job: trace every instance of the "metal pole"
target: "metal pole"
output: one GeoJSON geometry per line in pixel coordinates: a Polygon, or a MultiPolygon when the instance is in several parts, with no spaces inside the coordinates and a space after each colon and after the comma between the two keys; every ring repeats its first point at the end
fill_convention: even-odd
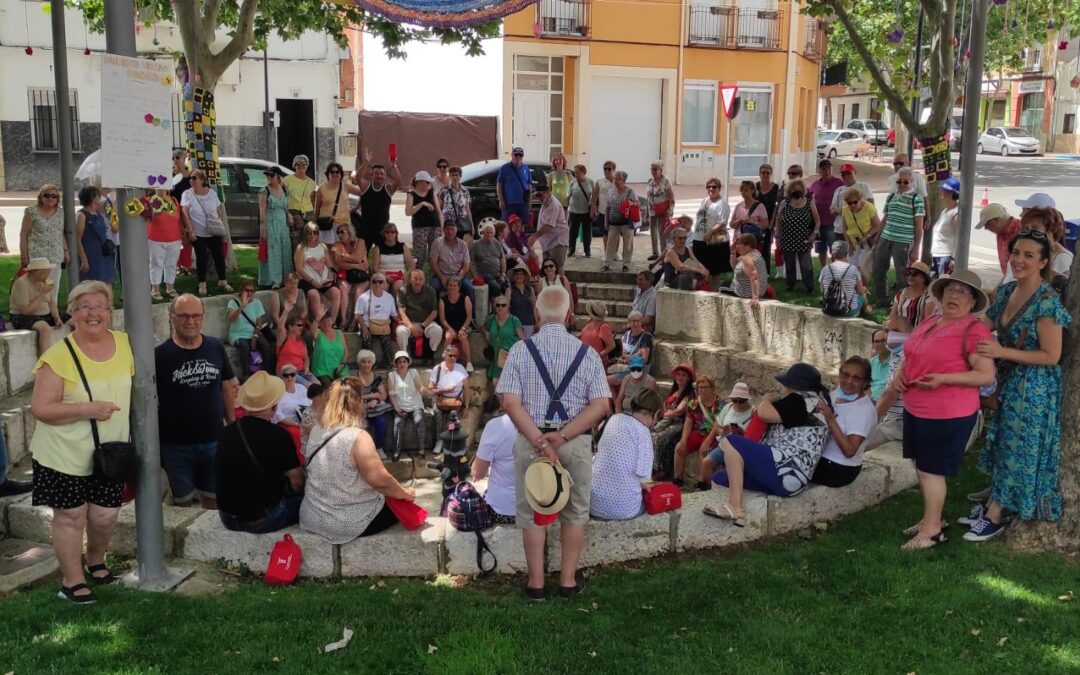
{"type": "MultiPolygon", "coordinates": [[[[918,109],[922,98],[920,88],[922,56],[922,45],[924,21],[924,10],[920,7],[916,37],[914,73],[914,96],[911,105],[911,114],[917,125],[920,124],[921,111],[918,109]]],[[[907,145],[907,153],[909,161],[909,166],[914,166],[913,156],[914,150],[914,132],[908,134],[907,145]]]]}
{"type": "Polygon", "coordinates": [[[69,86],[64,2],[60,0],[50,0],[54,71],[54,80],[59,146],[59,159],[61,183],[61,195],[64,218],[64,232],[67,240],[70,260],[67,266],[67,281],[69,290],[79,282],[79,267],[78,256],[79,244],[74,222],[76,209],[74,179],[72,139],[72,121],[69,86]]]}
{"type": "MultiPolygon", "coordinates": [[[[118,208],[120,215],[120,247],[124,308],[124,328],[128,335],[135,361],[135,373],[132,392],[132,435],[142,460],[135,501],[136,507],[137,569],[134,581],[141,588],[165,588],[170,586],[164,560],[162,503],[160,489],[160,460],[152,310],[149,294],[150,283],[148,262],[149,256],[145,224],[140,219],[127,215],[126,209],[118,208]]],[[[109,0],[105,5],[105,29],[108,53],[131,57],[137,56],[134,28],[134,8],[132,0],[109,0]]],[[[117,206],[125,204],[129,198],[138,196],[134,189],[119,188],[117,206]]]]}
{"type": "MultiPolygon", "coordinates": [[[[732,179],[732,168],[733,146],[734,142],[733,135],[733,121],[730,116],[728,119],[727,142],[726,179],[724,185],[724,198],[726,203],[728,201],[732,179]]],[[[733,108],[735,104],[733,100],[732,104],[733,108]]]]}
{"type": "Polygon", "coordinates": [[[264,48],[263,58],[264,92],[264,108],[265,112],[264,119],[264,133],[266,152],[265,158],[269,161],[274,161],[274,157],[271,151],[272,123],[270,109],[269,87],[268,56],[267,49],[264,48]]]}
{"type": "Polygon", "coordinates": [[[973,209],[973,200],[975,191],[976,143],[972,142],[978,135],[978,108],[980,101],[982,77],[985,58],[985,37],[990,0],[972,0],[971,26],[969,37],[971,56],[969,62],[965,93],[962,138],[969,141],[961,144],[962,169],[959,220],[960,224],[957,235],[955,269],[960,270],[968,268],[970,241],[970,231],[973,209]]]}

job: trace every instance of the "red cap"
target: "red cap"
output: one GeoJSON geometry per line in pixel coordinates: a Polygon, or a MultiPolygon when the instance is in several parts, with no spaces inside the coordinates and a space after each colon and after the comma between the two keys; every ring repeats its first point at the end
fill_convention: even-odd
{"type": "Polygon", "coordinates": [[[849,163],[841,164],[840,173],[849,172],[855,173],[855,168],[853,164],[849,163]]]}
{"type": "Polygon", "coordinates": [[[521,218],[516,214],[511,214],[507,219],[507,224],[512,224],[515,222],[520,222],[521,218]]]}

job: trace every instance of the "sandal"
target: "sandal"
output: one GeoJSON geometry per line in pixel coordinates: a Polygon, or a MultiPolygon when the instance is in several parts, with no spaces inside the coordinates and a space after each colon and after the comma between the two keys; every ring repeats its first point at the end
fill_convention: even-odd
{"type": "Polygon", "coordinates": [[[61,586],[57,596],[61,598],[78,605],[85,605],[94,604],[97,599],[93,591],[83,595],[76,595],[76,592],[85,589],[89,591],[88,586],[84,583],[80,583],[70,587],[61,586]]]}
{"type": "Polygon", "coordinates": [[[928,536],[918,534],[901,546],[901,550],[910,551],[929,549],[948,540],[942,531],[936,534],[928,536]]]}
{"type": "MultiPolygon", "coordinates": [[[[903,530],[902,534],[906,536],[912,536],[917,534],[919,529],[920,522],[913,525],[903,530]]],[[[942,532],[950,527],[950,525],[946,519],[942,519],[941,524],[942,532]]]]}
{"type": "Polygon", "coordinates": [[[157,289],[151,290],[150,296],[151,300],[155,302],[163,300],[160,293],[157,289]]]}
{"type": "Polygon", "coordinates": [[[83,562],[90,580],[99,585],[104,585],[111,584],[117,581],[117,577],[115,577],[104,563],[100,564],[92,565],[87,564],[84,558],[83,562]],[[96,576],[100,572],[105,572],[104,576],[96,576]]]}
{"type": "Polygon", "coordinates": [[[174,299],[178,297],[178,292],[174,289],[176,288],[168,288],[165,293],[170,299],[174,299]]]}
{"type": "Polygon", "coordinates": [[[226,293],[231,293],[235,290],[226,282],[218,282],[218,288],[226,293]]]}
{"type": "Polygon", "coordinates": [[[730,520],[736,527],[745,527],[746,523],[746,512],[739,513],[733,510],[731,506],[725,502],[720,505],[721,511],[711,506],[707,506],[703,508],[703,513],[708,516],[723,520],[730,520]]]}
{"type": "Polygon", "coordinates": [[[203,297],[207,297],[207,287],[205,283],[200,283],[197,288],[197,292],[198,296],[203,297]]]}

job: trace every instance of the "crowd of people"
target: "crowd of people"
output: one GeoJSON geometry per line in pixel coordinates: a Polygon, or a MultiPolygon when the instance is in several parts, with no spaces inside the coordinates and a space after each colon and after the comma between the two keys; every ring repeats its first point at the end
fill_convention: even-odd
{"type": "MultiPolygon", "coordinates": [[[[171,336],[155,350],[162,466],[175,504],[215,509],[227,529],[261,534],[297,524],[338,544],[383,531],[397,521],[386,499],[415,500],[382,463],[408,447],[440,454],[447,420],[482,413],[470,403],[474,347],[482,345],[493,395],[472,467],[473,480],[486,479],[490,522],[520,526],[528,567],[525,596],[543,600],[546,524],[562,521],[559,595],[579,594],[586,580],[576,571],[589,519],[626,520],[645,513],[645,494],[666,480],[685,490],[728,486],[726,502],[708,505],[705,514],[745,527],[745,490],[790,498],[813,484],[839,489],[858,479],[866,451],[899,440],[917,471],[924,508],[903,549],[925,549],[944,542],[946,479],[957,474],[980,415],[990,415],[980,466],[991,482],[965,519],[967,541],[983,541],[1003,533],[1010,518],[1054,520],[1060,517],[1059,464],[1062,335],[1071,320],[1059,297],[1072,261],[1060,212],[1045,194],[1022,201],[1018,220],[997,204],[982,208],[977,225],[996,234],[1004,282],[990,298],[976,274],[953,269],[960,185],[954,178],[940,184],[946,207],[932,228],[926,228],[925,181],[898,155],[891,190],[881,208],[847,163],[834,178],[830,160],[819,162],[817,179],[807,185],[797,164],[779,184],[766,163],[756,182],[744,181],[734,210],[723,198],[721,181],[712,178],[695,216],[674,217],[674,193],[660,163],[653,164],[643,215],[625,174],[608,161],[598,181],[557,153],[545,181],[535,183],[518,147],[496,179],[502,221],[475,225],[460,169],[444,159],[413,177],[406,201],[414,245],[404,245],[389,218],[390,196],[403,184],[395,163],[379,165],[366,148],[352,175],[331,162],[320,185],[307,176],[308,158],[296,156],[293,176],[271,168],[260,201],[260,263],[257,280],[245,280],[226,306],[227,339],[204,335],[206,272],[211,261],[226,294],[221,205],[200,171],[185,171],[173,190],[148,191],[145,199],[153,298],[170,298],[171,336]],[[874,333],[868,358],[847,357],[831,390],[815,367],[800,362],[776,376],[777,392],[753,392],[741,381],[728,390],[685,363],[664,374],[654,367],[657,285],[685,291],[712,289],[757,303],[769,296],[772,265],[782,265],[788,287],[820,288],[825,313],[856,317],[872,305],[891,308],[884,328],[874,333]],[[637,223],[650,223],[650,268],[639,271],[625,331],[613,331],[605,302],[586,302],[587,322],[574,337],[575,289],[564,272],[580,236],[587,257],[596,221],[605,239],[603,268],[629,271],[637,223]],[[189,247],[194,253],[198,293],[180,295],[173,284],[189,247]],[[932,266],[918,260],[922,232],[930,231],[932,266]],[[343,330],[360,334],[353,373],[343,330]],[[534,189],[541,203],[533,234],[525,234],[534,189]],[[358,195],[362,212],[351,216],[346,195],[358,195]],[[696,455],[698,469],[687,486],[688,458],[696,455]],[[413,365],[422,359],[433,363],[426,379],[413,365]],[[488,287],[487,307],[477,307],[479,285],[488,287]],[[731,283],[717,288],[714,276],[727,272],[731,283]],[[257,286],[273,291],[264,304],[257,286]]],[[[55,509],[53,539],[63,578],[60,596],[77,603],[94,601],[89,583],[112,582],[103,557],[116,521],[123,486],[92,471],[94,443],[127,440],[133,361],[125,333],[109,329],[113,301],[108,198],[94,187],[80,193],[78,262],[90,278],[71,291],[64,316],[57,306],[58,267],[68,260],[56,187],[44,186],[25,216],[21,248],[27,272],[12,287],[13,325],[38,331],[40,356],[34,388],[33,503],[55,509]],[[73,329],[63,344],[51,344],[52,329],[66,321],[73,329]]]]}

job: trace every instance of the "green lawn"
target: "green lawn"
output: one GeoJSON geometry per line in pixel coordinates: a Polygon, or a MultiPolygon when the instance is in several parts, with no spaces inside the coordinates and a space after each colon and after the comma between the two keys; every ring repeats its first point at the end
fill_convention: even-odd
{"type": "MultiPolygon", "coordinates": [[[[241,279],[245,277],[253,279],[257,279],[257,249],[252,246],[238,245],[235,250],[239,271],[229,274],[229,283],[237,289],[241,279]]],[[[8,290],[19,267],[19,255],[5,255],[0,257],[0,313],[7,313],[9,303],[8,290]]],[[[175,287],[180,293],[189,292],[193,293],[198,289],[195,275],[177,277],[175,287]]],[[[66,310],[67,287],[67,274],[66,269],[62,274],[59,297],[59,307],[62,312],[66,310]]],[[[114,306],[118,308],[123,306],[119,282],[114,287],[114,306]]],[[[208,283],[208,291],[210,295],[218,294],[216,285],[211,279],[208,283]]]]}
{"type": "MultiPolygon", "coordinates": [[[[955,524],[949,542],[933,550],[913,554],[899,551],[900,529],[918,519],[919,496],[912,490],[883,505],[845,519],[808,541],[795,537],[729,553],[701,553],[596,571],[583,597],[531,607],[519,597],[520,577],[482,582],[389,580],[380,588],[371,581],[307,582],[275,591],[256,582],[242,582],[234,593],[196,598],[105,588],[96,607],[76,608],[55,598],[56,583],[0,601],[6,627],[0,634],[0,671],[76,673],[337,672],[378,673],[856,673],[1062,673],[1080,671],[1080,603],[1058,599],[1080,589],[1080,566],[1057,557],[1016,554],[997,542],[978,545],[963,542],[955,524]],[[320,654],[321,646],[339,639],[345,626],[356,632],[349,647],[331,654],[320,654]]],[[[961,494],[982,484],[971,467],[954,483],[948,511],[951,520],[968,508],[961,494]]]]}

